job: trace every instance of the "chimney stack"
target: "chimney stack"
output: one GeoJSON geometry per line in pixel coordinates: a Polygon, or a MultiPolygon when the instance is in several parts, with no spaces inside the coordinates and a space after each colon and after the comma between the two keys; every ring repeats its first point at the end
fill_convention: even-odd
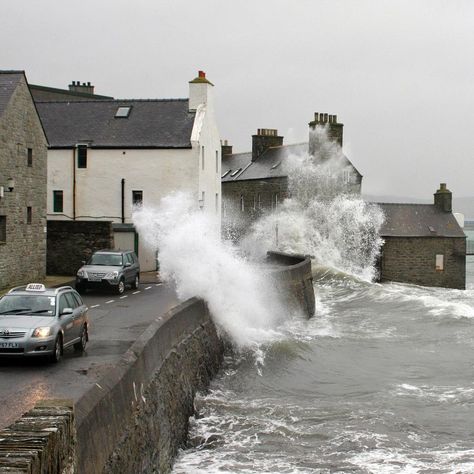
{"type": "Polygon", "coordinates": [[[252,161],[254,161],[259,157],[269,148],[274,147],[278,147],[283,145],[283,137],[278,135],[278,131],[275,129],[258,129],[256,135],[252,135],[252,161]]]}
{"type": "Polygon", "coordinates": [[[78,92],[93,95],[94,93],[94,86],[89,82],[85,83],[85,82],[81,84],[80,81],[72,81],[72,82],[68,87],[70,92],[78,92]]]}
{"type": "Polygon", "coordinates": [[[452,212],[452,193],[447,188],[445,183],[440,183],[440,187],[434,195],[434,204],[440,211],[448,213],[452,212]]]}
{"type": "Polygon", "coordinates": [[[211,100],[212,89],[213,85],[206,77],[206,73],[202,70],[198,71],[198,76],[191,81],[189,81],[189,110],[193,111],[197,110],[198,106],[202,104],[204,105],[208,104],[211,100]]]}
{"type": "Polygon", "coordinates": [[[343,124],[337,122],[337,115],[330,115],[326,113],[321,113],[315,112],[314,120],[309,123],[310,130],[314,130],[316,126],[327,127],[327,133],[330,140],[338,143],[341,148],[343,145],[343,124]]]}
{"type": "Polygon", "coordinates": [[[233,149],[232,145],[228,145],[228,140],[221,140],[221,157],[223,158],[227,156],[232,155],[232,151],[233,149]]]}

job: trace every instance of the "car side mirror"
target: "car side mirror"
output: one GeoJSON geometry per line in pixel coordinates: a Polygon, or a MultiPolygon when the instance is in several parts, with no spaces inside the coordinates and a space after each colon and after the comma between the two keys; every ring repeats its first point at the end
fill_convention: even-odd
{"type": "Polygon", "coordinates": [[[131,263],[130,262],[126,262],[124,265],[124,267],[130,267],[131,265],[131,263]]]}
{"type": "Polygon", "coordinates": [[[63,316],[61,315],[65,315],[72,314],[73,313],[73,309],[71,308],[64,308],[60,315],[63,316]]]}

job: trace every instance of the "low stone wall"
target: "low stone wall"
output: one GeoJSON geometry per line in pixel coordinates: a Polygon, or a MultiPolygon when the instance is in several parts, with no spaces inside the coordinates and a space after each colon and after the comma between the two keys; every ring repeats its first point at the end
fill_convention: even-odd
{"type": "Polygon", "coordinates": [[[311,260],[309,256],[288,254],[272,251],[267,252],[267,263],[274,266],[269,272],[281,292],[284,294],[289,305],[301,310],[310,318],[315,314],[315,299],[312,274],[311,260]]]}
{"type": "Polygon", "coordinates": [[[155,321],[129,349],[118,366],[79,400],[75,407],[76,416],[78,472],[87,474],[127,472],[132,473],[167,472],[178,449],[186,440],[189,415],[193,413],[194,392],[205,387],[219,368],[223,352],[223,347],[210,318],[207,307],[203,301],[193,298],[175,308],[155,321]]]}
{"type": "Polygon", "coordinates": [[[56,474],[76,472],[75,467],[74,421],[72,401],[57,401],[51,400],[39,404],[10,426],[0,432],[0,473],[56,474]]]}
{"type": "Polygon", "coordinates": [[[47,223],[47,261],[46,270],[48,275],[74,275],[80,267],[82,261],[88,259],[95,250],[114,248],[114,240],[112,228],[112,223],[108,221],[69,221],[49,220],[47,223]]]}

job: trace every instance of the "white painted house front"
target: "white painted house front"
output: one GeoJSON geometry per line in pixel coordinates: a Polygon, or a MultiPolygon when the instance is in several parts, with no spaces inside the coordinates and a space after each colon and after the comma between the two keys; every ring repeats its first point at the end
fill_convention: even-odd
{"type": "Polygon", "coordinates": [[[47,210],[48,220],[105,220],[114,222],[115,248],[134,248],[138,253],[142,271],[156,270],[156,249],[147,247],[134,232],[131,219],[133,203],[140,203],[144,206],[156,206],[165,195],[178,190],[191,192],[195,197],[196,203],[203,211],[217,215],[220,223],[221,197],[221,154],[220,139],[215,117],[212,93],[213,86],[200,70],[198,77],[189,83],[189,99],[135,100],[100,100],[73,102],[36,102],[50,143],[48,154],[48,193],[47,210]]]}

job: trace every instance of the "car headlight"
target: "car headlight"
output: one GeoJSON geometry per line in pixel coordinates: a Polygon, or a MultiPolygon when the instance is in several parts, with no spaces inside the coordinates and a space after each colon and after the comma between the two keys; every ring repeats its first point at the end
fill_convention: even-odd
{"type": "Polygon", "coordinates": [[[52,328],[50,327],[37,327],[33,332],[32,336],[42,338],[50,336],[52,332],[52,328]]]}
{"type": "Polygon", "coordinates": [[[83,278],[87,278],[87,272],[83,269],[79,269],[77,273],[77,276],[83,278]]]}
{"type": "Polygon", "coordinates": [[[105,278],[108,279],[116,279],[118,277],[119,273],[118,271],[112,271],[105,275],[105,278]]]}

